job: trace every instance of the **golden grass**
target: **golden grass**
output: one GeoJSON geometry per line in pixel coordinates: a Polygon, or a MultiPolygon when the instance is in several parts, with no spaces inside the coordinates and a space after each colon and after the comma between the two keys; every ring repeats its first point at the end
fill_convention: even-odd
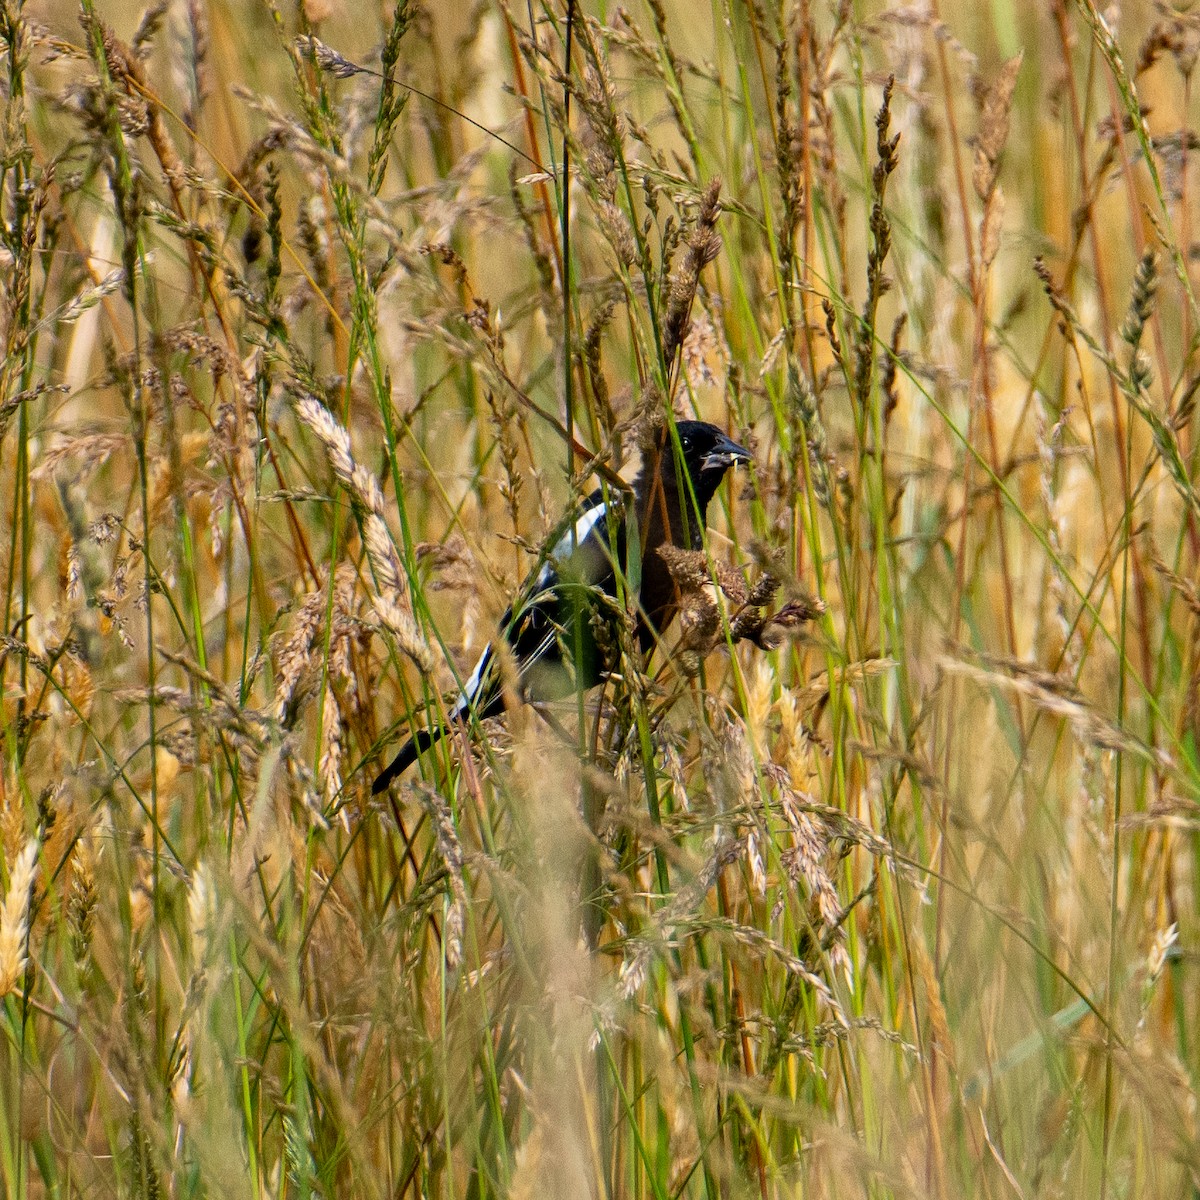
{"type": "Polygon", "coordinates": [[[1088,0],[940,6],[684,3],[543,5],[231,6],[0,3],[0,681],[2,685],[0,1167],[5,1195],[521,1197],[1193,1196],[1198,1188],[1199,564],[1193,95],[1200,17],[1164,6],[1126,5],[1116,26],[1088,0]],[[578,700],[454,732],[378,804],[369,784],[407,727],[443,710],[564,509],[599,477],[614,489],[667,409],[720,422],[755,452],[713,505],[707,556],[676,555],[684,611],[671,647],[578,700]]]}

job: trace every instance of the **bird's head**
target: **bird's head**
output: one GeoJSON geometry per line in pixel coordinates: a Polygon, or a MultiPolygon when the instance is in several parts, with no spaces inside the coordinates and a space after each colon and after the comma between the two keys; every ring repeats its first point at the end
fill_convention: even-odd
{"type": "MultiPolygon", "coordinates": [[[[715,493],[728,469],[740,463],[751,462],[752,456],[745,448],[728,437],[716,426],[707,422],[684,420],[676,423],[680,456],[688,474],[697,502],[703,512],[715,493]]],[[[682,483],[678,473],[678,462],[669,430],[663,430],[662,468],[665,476],[669,476],[682,483]]],[[[684,494],[687,489],[684,485],[678,490],[684,494]]]]}
{"type": "Polygon", "coordinates": [[[659,511],[670,526],[669,539],[680,545],[698,548],[709,505],[729,468],[737,464],[751,461],[752,457],[746,449],[728,437],[716,426],[706,422],[683,420],[677,422],[678,451],[669,427],[662,430],[657,448],[643,464],[642,474],[648,502],[653,513],[659,511]]]}

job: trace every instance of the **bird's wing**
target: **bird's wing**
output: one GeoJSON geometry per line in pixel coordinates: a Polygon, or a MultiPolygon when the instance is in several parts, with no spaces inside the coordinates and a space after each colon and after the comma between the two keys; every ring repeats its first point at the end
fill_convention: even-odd
{"type": "MultiPolygon", "coordinates": [[[[499,620],[499,633],[510,648],[519,689],[537,694],[552,694],[563,689],[546,686],[545,675],[563,665],[564,649],[572,651],[568,632],[569,608],[565,598],[567,590],[582,587],[612,593],[613,556],[609,546],[608,513],[611,505],[600,488],[591,494],[570,523],[550,545],[543,561],[520,591],[519,596],[499,620]]],[[[502,678],[493,643],[487,645],[446,716],[450,722],[468,717],[472,709],[481,720],[502,711],[501,687],[502,678]]],[[[618,513],[623,524],[624,512],[618,513]]]]}
{"type": "MultiPolygon", "coordinates": [[[[545,559],[535,570],[501,623],[502,634],[512,650],[520,686],[529,699],[565,695],[577,685],[570,680],[568,666],[580,667],[573,662],[585,606],[600,595],[613,595],[616,564],[623,541],[625,514],[619,493],[597,489],[549,543],[545,559]],[[618,554],[614,556],[610,543],[610,514],[618,519],[618,554]]],[[[582,648],[584,652],[580,682],[588,688],[598,681],[594,636],[585,631],[582,648]]]]}

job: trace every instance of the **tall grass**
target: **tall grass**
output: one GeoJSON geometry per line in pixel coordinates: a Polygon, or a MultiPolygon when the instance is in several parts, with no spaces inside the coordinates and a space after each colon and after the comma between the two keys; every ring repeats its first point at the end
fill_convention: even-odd
{"type": "Polygon", "coordinates": [[[2,691],[0,1165],[5,1195],[521,1197],[1193,1196],[1197,1194],[1200,504],[1196,488],[1195,99],[1200,17],[1146,4],[1103,15],[1090,1],[893,9],[867,3],[598,3],[336,6],[1,3],[0,684],[2,691]],[[605,687],[545,712],[528,707],[447,738],[378,803],[369,786],[395,739],[445,708],[562,513],[600,477],[615,494],[667,410],[720,422],[755,453],[713,506],[706,556],[675,559],[685,618],[647,664],[628,651],[605,687]]]}

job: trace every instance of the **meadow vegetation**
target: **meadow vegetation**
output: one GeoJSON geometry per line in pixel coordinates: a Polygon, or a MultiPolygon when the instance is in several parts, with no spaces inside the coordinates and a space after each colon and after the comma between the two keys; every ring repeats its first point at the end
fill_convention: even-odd
{"type": "Polygon", "coordinates": [[[358,5],[267,0],[0,0],[0,997],[0,1175],[6,1196],[503,1197],[1194,1197],[1199,1193],[1200,582],[1195,69],[1200,16],[1167,4],[1037,0],[899,7],[862,0],[556,0],[358,5]],[[618,493],[666,412],[715,421],[754,452],[713,503],[705,558],[677,562],[685,618],[647,664],[626,652],[619,675],[589,694],[455,731],[383,797],[369,785],[407,730],[447,704],[559,520],[600,478],[618,493]]]}

